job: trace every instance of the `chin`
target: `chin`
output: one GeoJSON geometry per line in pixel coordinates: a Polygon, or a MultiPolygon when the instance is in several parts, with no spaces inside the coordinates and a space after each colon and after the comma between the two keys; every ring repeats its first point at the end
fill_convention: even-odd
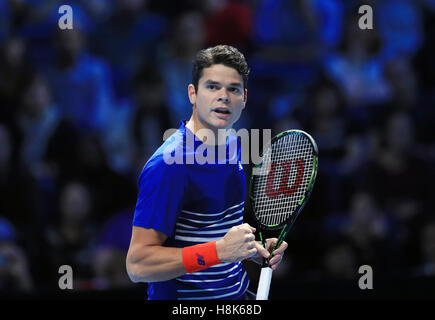
{"type": "Polygon", "coordinates": [[[232,127],[232,122],[224,121],[220,121],[218,122],[213,125],[214,128],[219,129],[227,129],[232,127]]]}

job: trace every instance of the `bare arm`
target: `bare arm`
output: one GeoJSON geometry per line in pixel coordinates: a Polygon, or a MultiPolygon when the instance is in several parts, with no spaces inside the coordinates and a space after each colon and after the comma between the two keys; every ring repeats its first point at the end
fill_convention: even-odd
{"type": "MultiPolygon", "coordinates": [[[[162,246],[167,237],[166,235],[153,229],[147,229],[134,226],[129,250],[127,256],[126,263],[128,275],[133,282],[147,282],[164,281],[172,279],[187,273],[182,260],[182,248],[166,247],[162,246]]],[[[231,228],[224,237],[216,242],[216,248],[219,260],[222,262],[237,262],[253,256],[259,252],[267,257],[269,254],[267,250],[256,244],[253,232],[256,230],[247,224],[242,224],[231,228]]]]}
{"type": "Polygon", "coordinates": [[[163,281],[178,277],[186,273],[182,260],[182,248],[166,247],[162,246],[168,236],[153,229],[149,229],[133,226],[132,236],[129,249],[127,255],[126,264],[128,275],[133,282],[144,282],[163,281]]]}

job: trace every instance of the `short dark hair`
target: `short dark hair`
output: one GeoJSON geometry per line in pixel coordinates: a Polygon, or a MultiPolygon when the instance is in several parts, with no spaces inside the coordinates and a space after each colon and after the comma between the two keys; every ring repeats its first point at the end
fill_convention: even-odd
{"type": "Polygon", "coordinates": [[[227,45],[218,45],[216,46],[201,50],[197,54],[193,63],[192,79],[192,83],[195,88],[195,92],[197,92],[199,79],[201,78],[203,69],[211,66],[217,64],[221,64],[234,69],[240,74],[243,80],[243,85],[246,89],[248,79],[249,69],[247,63],[243,54],[237,49],[231,46],[227,45]]]}

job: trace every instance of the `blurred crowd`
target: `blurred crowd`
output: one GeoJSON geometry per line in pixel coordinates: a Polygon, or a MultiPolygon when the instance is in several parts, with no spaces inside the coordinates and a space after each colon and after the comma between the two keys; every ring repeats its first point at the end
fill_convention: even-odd
{"type": "Polygon", "coordinates": [[[181,119],[189,119],[192,107],[187,97],[187,86],[190,82],[193,55],[200,49],[217,44],[233,45],[243,52],[251,69],[248,85],[248,105],[235,128],[272,128],[274,133],[297,127],[312,134],[319,146],[319,173],[312,197],[288,238],[289,246],[285,260],[277,275],[282,281],[293,278],[320,279],[354,279],[361,264],[371,265],[377,275],[435,276],[435,214],[429,202],[433,189],[435,154],[435,46],[435,0],[226,0],[84,0],[67,2],[73,9],[73,30],[59,30],[61,0],[0,0],[0,292],[35,293],[57,289],[60,265],[70,265],[74,272],[74,288],[84,290],[134,287],[126,275],[125,262],[137,192],[137,178],[146,161],[163,141],[163,133],[170,128],[178,128],[181,119]],[[358,7],[364,3],[373,7],[374,29],[362,30],[358,28],[358,7]]]}

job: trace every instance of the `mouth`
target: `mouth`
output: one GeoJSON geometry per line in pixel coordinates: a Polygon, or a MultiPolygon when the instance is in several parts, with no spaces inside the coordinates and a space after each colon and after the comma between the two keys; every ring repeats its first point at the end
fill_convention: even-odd
{"type": "Polygon", "coordinates": [[[212,111],[219,114],[224,115],[230,115],[231,113],[232,112],[228,109],[223,107],[217,107],[219,108],[214,108],[212,111]]]}

